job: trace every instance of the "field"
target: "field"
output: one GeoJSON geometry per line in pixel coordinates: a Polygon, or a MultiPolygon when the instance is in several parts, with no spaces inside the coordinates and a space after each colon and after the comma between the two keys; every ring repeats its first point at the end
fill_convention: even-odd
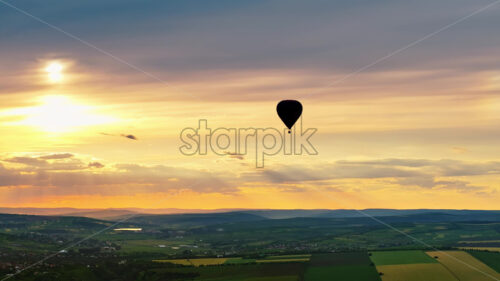
{"type": "Polygon", "coordinates": [[[479,260],[493,269],[500,273],[500,253],[496,252],[473,251],[472,251],[468,252],[477,259],[479,260]]]}
{"type": "Polygon", "coordinates": [[[423,251],[414,250],[410,251],[386,251],[372,252],[370,259],[374,262],[376,266],[391,265],[410,264],[437,263],[434,259],[427,255],[423,251]]]}
{"type": "Polygon", "coordinates": [[[314,254],[311,258],[310,262],[311,266],[334,266],[357,265],[371,265],[371,260],[366,252],[353,252],[351,253],[342,253],[320,254],[314,254]]]}
{"type": "Polygon", "coordinates": [[[373,280],[376,281],[380,280],[377,272],[374,266],[370,265],[370,261],[366,252],[357,252],[353,253],[342,253],[322,254],[312,255],[310,264],[306,271],[304,281],[336,280],[349,281],[357,281],[364,280],[369,281],[373,280]]]}
{"type": "Polygon", "coordinates": [[[366,266],[315,266],[307,269],[305,276],[306,281],[338,280],[347,281],[361,281],[359,280],[368,281],[376,281],[380,279],[374,267],[366,266]]]}
{"type": "Polygon", "coordinates": [[[184,265],[200,266],[205,265],[218,265],[223,264],[229,259],[225,258],[198,258],[196,259],[184,259],[164,260],[153,260],[154,262],[169,263],[184,265]]]}
{"type": "MultiPolygon", "coordinates": [[[[493,280],[489,276],[500,279],[496,270],[500,270],[500,253],[472,250],[468,252],[454,251],[448,252],[488,275],[479,272],[451,258],[430,252],[426,254],[414,241],[365,217],[342,218],[302,217],[286,219],[269,219],[241,213],[230,214],[143,216],[120,225],[125,228],[141,228],[141,231],[131,232],[106,231],[57,256],[33,270],[27,270],[11,280],[18,281],[71,280],[72,276],[80,276],[82,281],[128,280],[156,281],[160,280],[235,281],[321,281],[325,280],[354,281],[480,281],[493,280]],[[44,276],[32,274],[41,271],[44,276]]],[[[0,277],[12,273],[26,265],[43,259],[48,253],[57,251],[106,226],[110,226],[110,222],[88,218],[0,215],[0,277]]],[[[404,216],[384,217],[380,219],[439,249],[460,248],[499,247],[498,236],[500,212],[485,213],[478,217],[474,212],[466,212],[462,215],[454,215],[430,213],[404,216]]]]}
{"type": "Polygon", "coordinates": [[[177,264],[191,266],[205,266],[227,264],[238,264],[261,263],[272,263],[295,262],[306,262],[310,260],[310,255],[282,255],[280,256],[271,256],[260,259],[255,259],[233,258],[204,258],[182,259],[177,259],[153,260],[153,262],[177,264]]]}
{"type": "MultiPolygon", "coordinates": [[[[271,264],[255,264],[241,265],[219,266],[215,266],[199,267],[195,269],[199,276],[194,280],[213,281],[299,281],[304,272],[306,265],[303,263],[275,263],[271,264]]],[[[192,272],[193,268],[186,267],[186,268],[177,269],[178,272],[192,272]]]]}
{"type": "Polygon", "coordinates": [[[427,252],[428,255],[433,257],[437,256],[440,263],[456,276],[458,280],[463,281],[489,281],[497,279],[500,279],[500,274],[496,272],[492,269],[478,260],[468,253],[461,251],[453,251],[439,252],[436,251],[432,252],[427,252]]]}
{"type": "Polygon", "coordinates": [[[485,251],[496,252],[500,252],[500,247],[461,247],[459,248],[463,250],[476,251],[485,251]]]}
{"type": "Polygon", "coordinates": [[[377,266],[377,270],[383,273],[382,277],[382,281],[458,281],[445,267],[438,263],[425,263],[421,264],[415,264],[393,265],[389,265],[377,266]]]}

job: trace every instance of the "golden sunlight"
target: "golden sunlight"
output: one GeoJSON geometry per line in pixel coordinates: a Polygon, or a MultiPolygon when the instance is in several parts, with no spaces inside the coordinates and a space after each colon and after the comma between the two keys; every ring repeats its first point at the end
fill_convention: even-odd
{"type": "Polygon", "coordinates": [[[63,77],[62,72],[63,68],[62,64],[61,64],[57,62],[51,62],[45,69],[45,70],[48,74],[49,80],[54,83],[56,83],[61,82],[63,77]]]}
{"type": "Polygon", "coordinates": [[[25,119],[16,124],[23,125],[33,126],[45,131],[58,133],[62,132],[75,131],[78,127],[104,124],[113,122],[115,120],[108,116],[103,116],[92,112],[92,107],[87,105],[80,104],[72,100],[65,96],[61,96],[45,96],[40,99],[40,104],[36,106],[17,109],[10,113],[12,115],[24,115],[25,119]]]}

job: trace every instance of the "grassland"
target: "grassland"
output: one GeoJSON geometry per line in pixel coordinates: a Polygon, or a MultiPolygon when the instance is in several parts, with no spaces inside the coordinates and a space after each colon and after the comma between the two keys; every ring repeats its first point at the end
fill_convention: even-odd
{"type": "Polygon", "coordinates": [[[372,252],[370,257],[376,266],[389,265],[416,264],[435,263],[437,262],[434,259],[427,255],[423,251],[415,250],[410,251],[386,251],[372,252]]]}
{"type": "Polygon", "coordinates": [[[463,250],[478,251],[485,251],[496,252],[500,252],[500,247],[460,247],[458,248],[463,250]]]}
{"type": "Polygon", "coordinates": [[[500,279],[500,274],[480,261],[469,254],[465,252],[461,251],[452,251],[440,252],[435,251],[426,253],[432,257],[436,256],[438,261],[451,272],[455,275],[458,280],[463,281],[489,281],[497,279],[500,279]]]}
{"type": "Polygon", "coordinates": [[[445,267],[438,263],[423,263],[421,264],[413,264],[387,265],[377,266],[377,270],[383,273],[382,277],[382,281],[458,281],[445,267]]]}
{"type": "Polygon", "coordinates": [[[153,262],[165,263],[169,263],[190,266],[205,266],[227,264],[239,264],[262,263],[273,263],[296,262],[306,262],[310,260],[310,255],[281,255],[279,256],[271,256],[260,259],[246,259],[238,257],[236,258],[204,258],[182,259],[163,259],[153,260],[153,262]]]}
{"type": "Polygon", "coordinates": [[[228,262],[228,258],[198,258],[194,259],[181,259],[161,260],[152,260],[155,262],[166,263],[170,263],[184,265],[190,266],[188,265],[197,266],[213,265],[217,265],[224,264],[227,260],[228,262]]]}
{"type": "Polygon", "coordinates": [[[311,266],[335,266],[358,265],[370,265],[371,262],[367,253],[365,252],[352,252],[350,253],[340,253],[318,254],[314,254],[311,258],[310,262],[311,266]]]}
{"type": "Polygon", "coordinates": [[[268,263],[285,262],[305,262],[309,261],[309,258],[305,258],[299,259],[296,258],[292,259],[287,259],[283,258],[285,259],[260,259],[255,261],[258,263],[268,263]]]}
{"type": "Polygon", "coordinates": [[[305,276],[305,281],[314,281],[331,280],[354,281],[379,281],[380,278],[374,267],[366,266],[352,266],[313,266],[307,269],[305,276]]]}
{"type": "Polygon", "coordinates": [[[500,273],[500,253],[496,252],[473,251],[472,251],[468,253],[470,254],[493,269],[498,273],[500,273]]]}
{"type": "Polygon", "coordinates": [[[303,275],[306,267],[306,263],[275,263],[271,264],[252,264],[242,265],[220,266],[216,266],[198,267],[194,269],[192,267],[180,268],[176,270],[179,272],[191,272],[194,270],[200,275],[194,280],[213,281],[299,281],[303,275]]]}
{"type": "Polygon", "coordinates": [[[245,264],[256,263],[256,260],[254,259],[235,258],[234,258],[230,258],[223,264],[245,264]]]}
{"type": "Polygon", "coordinates": [[[305,281],[337,280],[348,281],[358,281],[362,280],[371,281],[379,281],[380,279],[376,270],[375,267],[370,265],[371,262],[366,252],[356,252],[352,253],[341,253],[319,254],[312,255],[309,267],[308,267],[304,277],[305,281]]]}

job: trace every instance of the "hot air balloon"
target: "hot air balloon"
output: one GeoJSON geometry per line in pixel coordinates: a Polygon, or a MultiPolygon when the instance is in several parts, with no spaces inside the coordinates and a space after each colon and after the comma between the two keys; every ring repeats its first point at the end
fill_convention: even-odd
{"type": "Polygon", "coordinates": [[[277,107],[277,111],[278,115],[283,122],[287,127],[289,129],[289,133],[291,133],[291,129],[301,115],[302,111],[302,106],[300,102],[295,100],[283,100],[278,103],[277,107]]]}

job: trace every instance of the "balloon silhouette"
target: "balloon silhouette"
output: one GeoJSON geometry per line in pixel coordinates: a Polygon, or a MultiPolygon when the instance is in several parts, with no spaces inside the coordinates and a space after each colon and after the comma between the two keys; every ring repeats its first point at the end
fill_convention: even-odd
{"type": "Polygon", "coordinates": [[[295,100],[283,100],[278,103],[277,107],[277,111],[278,115],[283,122],[288,128],[290,134],[290,130],[301,115],[302,111],[302,106],[300,102],[295,100]]]}

